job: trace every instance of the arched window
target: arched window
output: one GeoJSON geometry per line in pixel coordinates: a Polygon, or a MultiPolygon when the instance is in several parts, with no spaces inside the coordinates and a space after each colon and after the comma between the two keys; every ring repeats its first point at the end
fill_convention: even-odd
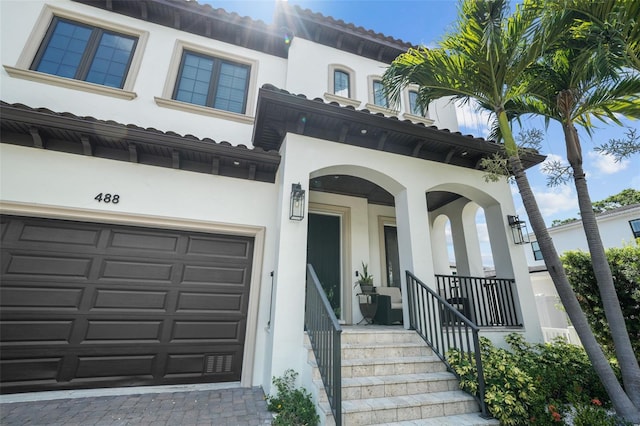
{"type": "Polygon", "coordinates": [[[333,74],[333,94],[347,98],[351,97],[351,86],[350,77],[349,73],[343,70],[339,69],[334,69],[333,74]]]}

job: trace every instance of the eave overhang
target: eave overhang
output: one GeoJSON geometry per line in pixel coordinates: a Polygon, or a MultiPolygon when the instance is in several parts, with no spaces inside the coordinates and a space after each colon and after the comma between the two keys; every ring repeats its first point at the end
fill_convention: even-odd
{"type": "MultiPolygon", "coordinates": [[[[438,128],[393,117],[386,117],[382,114],[372,113],[365,109],[357,110],[350,106],[343,107],[335,103],[327,103],[318,98],[311,100],[302,95],[295,95],[270,85],[264,85],[259,92],[253,139],[254,146],[268,150],[279,150],[287,132],[329,141],[376,150],[473,169],[479,169],[481,160],[503,151],[502,146],[495,142],[438,128]]],[[[529,168],[544,161],[545,156],[532,151],[523,154],[521,157],[524,168],[529,168]]]]}
{"type": "Polygon", "coordinates": [[[273,183],[280,163],[280,154],[274,151],[268,152],[260,148],[249,149],[244,145],[233,146],[226,141],[218,142],[208,138],[200,139],[191,135],[183,136],[173,132],[163,132],[155,129],[121,124],[114,121],[105,121],[90,117],[82,117],[67,113],[58,113],[42,108],[36,109],[20,104],[11,104],[0,102],[1,143],[5,143],[110,159],[217,175],[273,183]]]}

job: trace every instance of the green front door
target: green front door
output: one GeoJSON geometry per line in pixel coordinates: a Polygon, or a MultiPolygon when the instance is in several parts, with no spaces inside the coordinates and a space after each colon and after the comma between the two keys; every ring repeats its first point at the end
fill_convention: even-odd
{"type": "Polygon", "coordinates": [[[309,213],[308,225],[307,262],[312,265],[338,318],[341,318],[341,269],[340,260],[341,256],[340,237],[340,216],[309,213]]]}

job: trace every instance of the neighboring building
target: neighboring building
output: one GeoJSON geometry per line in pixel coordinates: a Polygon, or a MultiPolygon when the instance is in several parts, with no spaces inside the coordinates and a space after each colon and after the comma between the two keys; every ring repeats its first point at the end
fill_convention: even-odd
{"type": "MultiPolygon", "coordinates": [[[[524,254],[512,239],[507,217],[516,211],[507,182],[486,183],[478,164],[501,149],[496,143],[458,133],[454,105],[443,99],[421,112],[410,89],[406,91],[399,111],[390,109],[378,82],[386,66],[410,44],[280,2],[272,26],[191,1],[34,0],[0,2],[2,41],[1,116],[2,300],[2,384],[4,392],[110,386],[230,381],[271,389],[271,379],[290,367],[299,371],[307,355],[303,347],[306,262],[314,265],[344,325],[361,322],[355,272],[366,262],[377,286],[400,286],[406,295],[405,270],[435,287],[435,274],[450,274],[444,230],[447,217],[452,222],[458,276],[484,276],[474,219],[477,208],[484,208],[497,276],[514,282],[516,324],[483,328],[483,334],[497,341],[507,332],[520,331],[532,342],[542,339],[524,254]],[[304,198],[292,201],[295,190],[305,191],[304,198]]],[[[542,162],[541,155],[527,154],[522,161],[527,168],[542,162]]],[[[408,324],[407,297],[403,298],[404,323],[408,324]]]]}
{"type": "MultiPolygon", "coordinates": [[[[557,292],[544,263],[535,235],[530,234],[531,245],[526,254],[530,270],[530,275],[541,325],[545,336],[545,340],[549,341],[558,336],[564,336],[571,342],[576,344],[580,343],[574,328],[569,326],[567,315],[563,309],[557,292]]],[[[597,221],[604,249],[634,244],[636,238],[640,238],[640,203],[615,209],[597,215],[597,221]]],[[[572,222],[549,228],[548,230],[559,255],[571,250],[589,251],[581,220],[577,220],[572,222]]]]}

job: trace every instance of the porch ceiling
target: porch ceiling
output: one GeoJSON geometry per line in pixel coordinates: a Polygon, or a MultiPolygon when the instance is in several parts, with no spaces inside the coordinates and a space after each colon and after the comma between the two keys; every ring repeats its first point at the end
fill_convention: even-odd
{"type": "MultiPolygon", "coordinates": [[[[253,145],[267,151],[279,149],[287,132],[345,144],[454,165],[477,170],[481,160],[501,151],[501,145],[495,142],[447,130],[440,130],[434,126],[426,127],[421,123],[415,124],[408,120],[402,121],[395,117],[387,117],[378,113],[370,113],[367,109],[357,110],[349,106],[343,107],[334,102],[327,103],[318,98],[311,100],[302,95],[295,95],[270,85],[264,85],[259,92],[257,111],[253,136],[253,145]]],[[[545,157],[534,151],[522,156],[523,167],[529,168],[544,161],[545,157]]]]}

